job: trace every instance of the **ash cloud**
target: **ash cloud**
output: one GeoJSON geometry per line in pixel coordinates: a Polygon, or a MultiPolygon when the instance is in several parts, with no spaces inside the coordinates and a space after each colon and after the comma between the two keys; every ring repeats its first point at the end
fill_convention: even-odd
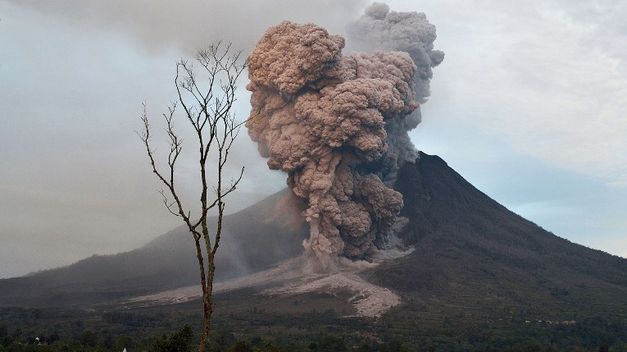
{"type": "MultiPolygon", "coordinates": [[[[397,218],[403,204],[402,195],[390,187],[397,169],[404,161],[415,160],[415,150],[406,132],[417,125],[419,104],[426,96],[425,89],[419,83],[428,85],[432,67],[441,61],[442,55],[432,51],[435,34],[422,28],[432,28],[419,21],[422,26],[416,30],[418,43],[411,46],[412,31],[405,45],[384,42],[390,37],[372,32],[359,39],[367,43],[369,35],[377,35],[381,42],[376,52],[341,55],[346,41],[340,36],[332,35],[325,29],[314,24],[299,24],[286,21],[267,30],[249,57],[249,72],[252,110],[247,125],[251,139],[258,143],[259,151],[266,158],[271,169],[282,170],[288,174],[288,184],[294,194],[306,200],[309,206],[303,213],[310,228],[310,236],[304,243],[307,255],[314,259],[315,270],[330,270],[337,264],[342,256],[351,259],[369,259],[377,248],[381,248],[405,220],[397,218]],[[416,61],[412,55],[422,60],[420,53],[426,54],[430,61],[416,61]]],[[[385,5],[375,4],[365,12],[375,22],[397,17],[412,19],[400,24],[409,28],[417,24],[415,18],[427,20],[416,14],[390,13],[385,5]]],[[[366,28],[366,19],[362,18],[349,27],[351,33],[361,33],[366,28]]],[[[381,28],[395,27],[376,25],[381,28]]]]}

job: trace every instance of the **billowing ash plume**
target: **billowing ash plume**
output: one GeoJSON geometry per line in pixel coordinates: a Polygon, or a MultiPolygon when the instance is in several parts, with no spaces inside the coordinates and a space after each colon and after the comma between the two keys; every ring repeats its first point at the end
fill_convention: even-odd
{"type": "MultiPolygon", "coordinates": [[[[268,158],[268,167],[288,172],[288,183],[294,194],[307,200],[308,206],[304,213],[310,228],[310,236],[304,243],[307,254],[316,259],[317,269],[329,269],[342,256],[352,259],[367,259],[375,248],[383,246],[388,238],[399,226],[398,214],[403,204],[402,195],[381,181],[391,176],[414,149],[406,132],[417,124],[405,120],[417,116],[418,102],[426,96],[416,93],[416,74],[423,75],[410,55],[420,50],[362,53],[343,56],[344,38],[330,34],[323,28],[313,24],[301,25],[286,21],[266,31],[249,58],[249,72],[252,110],[247,125],[251,138],[258,143],[260,154],[268,158]],[[409,143],[411,149],[400,143],[409,143]]],[[[424,53],[431,53],[433,39],[420,37],[424,53]]],[[[376,11],[376,21],[392,16],[387,10],[376,11]]],[[[363,17],[352,28],[351,33],[357,33],[366,24],[363,17]]],[[[371,6],[366,16],[373,12],[371,6]]]]}

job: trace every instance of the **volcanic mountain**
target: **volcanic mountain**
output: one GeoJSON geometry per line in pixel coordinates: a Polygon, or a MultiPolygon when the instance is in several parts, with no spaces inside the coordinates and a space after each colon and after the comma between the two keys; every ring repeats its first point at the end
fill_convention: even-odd
{"type": "MultiPolygon", "coordinates": [[[[438,157],[421,153],[415,163],[408,163],[399,172],[395,188],[403,194],[405,204],[401,215],[410,220],[400,236],[405,245],[415,248],[410,254],[384,262],[359,274],[365,280],[390,290],[401,297],[402,303],[381,318],[391,330],[417,318],[428,320],[463,316],[478,319],[502,319],[506,317],[527,317],[556,321],[571,321],[591,314],[625,318],[627,314],[627,260],[575,244],[556,236],[510,211],[475,188],[438,157]]],[[[122,302],[128,298],[196,284],[197,270],[190,237],[181,226],[136,250],[111,256],[93,256],[66,267],[36,273],[18,278],[0,280],[0,306],[94,306],[122,302]]],[[[308,235],[305,223],[296,220],[304,205],[284,191],[226,218],[226,231],[218,265],[218,280],[222,281],[267,269],[302,252],[302,241],[308,235]]],[[[256,293],[250,289],[236,297],[249,297],[256,293]]],[[[300,299],[319,299],[305,294],[300,299]]],[[[344,300],[341,295],[334,295],[334,300],[344,300]]]]}

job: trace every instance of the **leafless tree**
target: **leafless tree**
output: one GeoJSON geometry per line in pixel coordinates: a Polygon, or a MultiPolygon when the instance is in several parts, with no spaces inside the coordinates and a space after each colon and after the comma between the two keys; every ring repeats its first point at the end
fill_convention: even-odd
{"type": "Polygon", "coordinates": [[[141,117],[143,124],[143,131],[138,133],[144,145],[153,172],[165,187],[160,191],[165,206],[170,213],[181,218],[193,236],[202,289],[203,318],[199,352],[205,351],[210,327],[210,322],[213,310],[213,284],[215,273],[215,259],[222,233],[226,196],[235,191],[243,175],[244,167],[239,171],[237,177],[225,182],[225,170],[231,149],[244,122],[238,122],[233,110],[236,99],[237,81],[247,65],[241,60],[239,52],[235,53],[230,45],[225,45],[218,42],[199,52],[195,58],[195,64],[200,64],[200,75],[195,69],[193,64],[183,60],[177,63],[174,83],[176,87],[177,98],[163,115],[166,133],[169,140],[169,151],[167,157],[167,166],[162,169],[158,166],[151,143],[151,129],[145,103],[141,117]],[[186,124],[191,125],[198,149],[198,168],[200,179],[200,213],[198,217],[192,216],[192,211],[183,203],[175,181],[177,163],[182,151],[182,137],[175,131],[174,122],[176,116],[182,116],[186,124]],[[215,228],[209,229],[208,218],[212,212],[217,213],[215,228]]]}

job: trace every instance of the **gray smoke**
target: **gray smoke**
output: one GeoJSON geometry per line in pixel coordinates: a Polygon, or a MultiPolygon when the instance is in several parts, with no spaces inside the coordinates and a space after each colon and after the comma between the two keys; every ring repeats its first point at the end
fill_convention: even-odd
{"type": "Polygon", "coordinates": [[[362,0],[265,0],[261,1],[235,0],[223,1],[217,0],[54,0],[3,0],[16,5],[64,18],[74,25],[83,28],[106,28],[129,37],[150,51],[166,50],[174,48],[193,53],[218,40],[233,43],[233,48],[247,52],[267,27],[285,19],[296,21],[315,21],[334,30],[342,30],[346,19],[353,17],[366,2],[362,0]]]}
{"type": "MultiPolygon", "coordinates": [[[[347,26],[349,49],[361,51],[399,51],[408,53],[416,66],[416,71],[413,78],[416,100],[420,103],[425,103],[430,93],[430,81],[433,75],[432,68],[440,64],[444,58],[444,52],[434,49],[434,42],[436,38],[436,27],[429,23],[424,13],[412,12],[400,12],[390,11],[389,5],[382,3],[373,3],[360,18],[347,26]]],[[[410,139],[407,132],[417,127],[421,120],[420,108],[416,108],[407,118],[387,122],[385,128],[388,134],[389,153],[383,158],[386,170],[383,174],[385,183],[392,186],[398,170],[405,162],[414,162],[419,154],[410,139]]]]}
{"type": "Polygon", "coordinates": [[[429,23],[424,13],[412,12],[400,12],[390,11],[389,6],[382,3],[373,3],[360,18],[347,26],[347,30],[350,48],[361,51],[400,51],[408,53],[417,67],[414,77],[416,96],[419,103],[424,103],[430,94],[429,82],[433,75],[432,68],[440,64],[444,58],[444,53],[439,50],[434,50],[434,42],[436,38],[436,27],[429,23]]]}

